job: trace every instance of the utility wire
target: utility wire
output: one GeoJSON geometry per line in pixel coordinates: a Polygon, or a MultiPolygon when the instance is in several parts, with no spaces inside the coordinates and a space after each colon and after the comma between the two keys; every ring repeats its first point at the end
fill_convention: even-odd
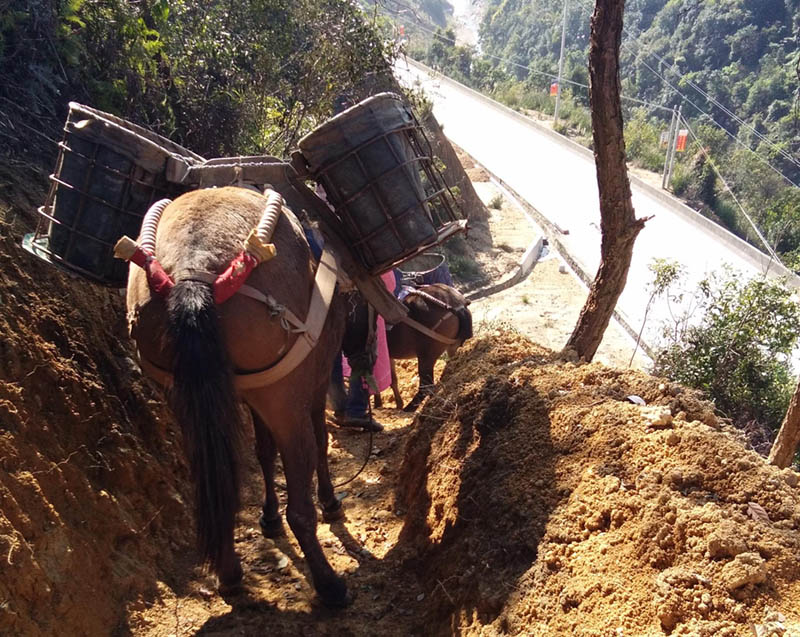
{"type": "MultiPolygon", "coordinates": [[[[757,138],[764,142],[786,159],[796,166],[800,167],[800,162],[784,149],[773,142],[767,137],[711,95],[701,87],[691,80],[686,80],[687,84],[712,104],[717,107],[741,126],[752,132],[757,138]]],[[[674,61],[670,65],[664,58],[654,51],[649,51],[648,53],[654,57],[669,70],[674,72],[680,74],[674,61]]],[[[643,32],[636,36],[623,26],[624,32],[637,44],[641,47],[644,47],[639,40],[643,32]]],[[[723,127],[718,122],[718,126],[723,127]]]]}
{"type": "Polygon", "coordinates": [[[767,241],[739,201],[735,194],[716,166],[702,143],[692,129],[688,122],[681,116],[682,121],[694,139],[706,159],[706,161],[710,166],[722,183],[725,189],[731,196],[745,218],[765,247],[768,253],[774,261],[781,264],[781,260],[772,247],[767,241]]]}
{"type": "MultiPolygon", "coordinates": [[[[753,154],[759,161],[767,166],[791,185],[800,189],[800,186],[791,179],[758,153],[743,142],[733,133],[720,123],[715,120],[711,115],[684,94],[672,83],[659,72],[651,67],[645,60],[640,59],[640,55],[631,50],[627,42],[622,42],[622,46],[632,54],[635,60],[640,60],[642,64],[655,75],[679,96],[703,115],[712,123],[719,128],[738,145],[753,154]]],[[[633,35],[623,26],[624,32],[638,44],[641,45],[633,35]]],[[[653,54],[663,65],[668,66],[665,60],[656,54],[653,54]]],[[[741,118],[736,117],[742,122],[741,118]]]]}
{"type": "MultiPolygon", "coordinates": [[[[559,79],[557,75],[538,70],[526,65],[518,63],[511,59],[486,53],[482,53],[483,56],[509,64],[533,74],[544,76],[550,79],[559,79]]],[[[406,22],[406,26],[413,26],[418,28],[443,41],[453,44],[457,44],[455,40],[447,37],[441,33],[430,29],[424,26],[420,23],[412,23],[406,22]]],[[[637,98],[621,95],[622,99],[644,105],[653,108],[672,112],[672,109],[659,104],[651,103],[637,98]]],[[[560,79],[563,83],[589,90],[588,85],[577,82],[561,77],[560,79]]],[[[406,17],[395,14],[398,19],[405,21],[406,17]]]]}

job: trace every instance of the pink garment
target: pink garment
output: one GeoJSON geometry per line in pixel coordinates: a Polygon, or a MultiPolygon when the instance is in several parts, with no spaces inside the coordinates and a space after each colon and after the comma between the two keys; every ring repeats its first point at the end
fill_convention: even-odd
{"type": "MultiPolygon", "coordinates": [[[[384,318],[379,315],[376,322],[377,350],[377,357],[376,362],[373,368],[373,372],[379,391],[383,391],[391,386],[391,367],[384,318]]],[[[384,284],[390,292],[394,290],[395,284],[395,277],[391,270],[381,275],[381,278],[384,284]]],[[[344,376],[349,377],[351,372],[349,365],[345,357],[342,357],[343,373],[344,376]]],[[[371,387],[369,390],[370,394],[375,393],[371,387]]]]}

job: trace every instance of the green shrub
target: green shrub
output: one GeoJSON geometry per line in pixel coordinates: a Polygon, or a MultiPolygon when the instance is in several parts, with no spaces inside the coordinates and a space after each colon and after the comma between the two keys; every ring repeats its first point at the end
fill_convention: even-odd
{"type": "Polygon", "coordinates": [[[502,194],[498,193],[491,198],[488,203],[487,206],[492,209],[501,210],[504,200],[502,194]]]}
{"type": "Polygon", "coordinates": [[[791,291],[778,282],[762,279],[744,280],[727,269],[722,275],[713,275],[699,284],[698,308],[703,314],[699,324],[683,324],[683,329],[670,331],[667,343],[656,355],[654,373],[704,391],[713,399],[718,408],[740,425],[754,420],[773,429],[779,428],[794,387],[789,360],[799,335],[800,309],[791,297],[791,291]]]}
{"type": "Polygon", "coordinates": [[[642,109],[636,109],[633,117],[626,123],[624,132],[626,151],[629,161],[642,168],[656,172],[660,172],[663,168],[665,151],[661,149],[659,129],[646,119],[646,111],[642,109]]]}
{"type": "Polygon", "coordinates": [[[692,183],[692,178],[691,171],[682,163],[676,162],[674,165],[670,183],[673,193],[679,197],[684,196],[689,190],[692,183]]]}

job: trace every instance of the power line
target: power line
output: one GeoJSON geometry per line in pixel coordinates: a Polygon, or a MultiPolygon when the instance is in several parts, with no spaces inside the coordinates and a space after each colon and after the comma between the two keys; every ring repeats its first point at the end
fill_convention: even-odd
{"type": "MultiPolygon", "coordinates": [[[[759,139],[767,144],[782,156],[796,166],[800,167],[800,162],[782,148],[773,142],[767,137],[707,92],[691,80],[687,79],[686,83],[712,104],[717,107],[741,126],[752,132],[759,139]]],[[[654,57],[669,70],[674,72],[680,74],[674,61],[670,65],[665,58],[664,58],[654,51],[649,51],[648,53],[654,57]]],[[[624,32],[636,43],[641,47],[643,46],[638,40],[644,32],[640,32],[638,36],[634,36],[630,31],[623,26],[624,32]]],[[[716,122],[718,126],[722,127],[722,125],[716,122]]]]}
{"type": "MultiPolygon", "coordinates": [[[[533,74],[544,76],[550,79],[558,79],[557,75],[538,70],[526,65],[518,63],[511,59],[486,53],[482,53],[483,56],[509,64],[533,74]]],[[[430,29],[424,26],[420,23],[412,23],[406,22],[406,25],[416,27],[443,41],[453,44],[457,44],[456,40],[447,37],[441,33],[430,29]]],[[[653,108],[660,109],[671,112],[672,109],[659,104],[651,103],[637,98],[621,95],[621,98],[633,102],[653,108]]],[[[578,87],[589,90],[590,86],[561,77],[561,81],[566,84],[578,87]]],[[[398,19],[405,21],[405,17],[395,14],[398,19]]]]}
{"type": "MultiPolygon", "coordinates": [[[[684,94],[660,73],[654,69],[645,61],[641,59],[641,63],[684,100],[707,118],[712,123],[720,129],[737,144],[754,155],[759,161],[767,166],[792,186],[800,188],[795,182],[758,153],[743,142],[737,136],[716,120],[708,113],[684,94]]],[[[626,42],[622,42],[622,46],[633,55],[635,62],[640,56],[629,48],[626,42]]],[[[623,26],[624,32],[639,45],[638,40],[641,35],[635,37],[623,26]]],[[[655,53],[652,53],[661,63],[670,68],[666,61],[655,53]]],[[[741,120],[738,116],[734,116],[741,120]]]]}
{"type": "Polygon", "coordinates": [[[764,237],[754,222],[748,214],[716,166],[706,150],[686,120],[681,117],[681,119],[698,145],[705,157],[707,162],[720,180],[726,190],[731,196],[743,215],[767,250],[772,259],[779,263],[782,262],[772,247],[764,237]]]}
{"type": "MultiPolygon", "coordinates": [[[[773,142],[767,137],[707,92],[694,82],[687,79],[686,83],[712,104],[717,107],[741,126],[752,132],[759,139],[764,142],[786,159],[796,166],[800,167],[800,162],[782,148],[773,142]]],[[[654,51],[649,51],[648,54],[654,57],[669,70],[679,74],[674,61],[670,65],[664,58],[654,51]]],[[[643,32],[640,32],[639,36],[634,36],[623,26],[623,31],[641,47],[644,46],[638,41],[643,32]]],[[[719,127],[724,128],[720,123],[715,122],[719,127]]]]}

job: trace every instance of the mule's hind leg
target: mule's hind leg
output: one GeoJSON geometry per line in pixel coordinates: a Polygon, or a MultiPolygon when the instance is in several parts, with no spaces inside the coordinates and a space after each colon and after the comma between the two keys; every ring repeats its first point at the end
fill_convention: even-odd
{"type": "Polygon", "coordinates": [[[395,359],[390,359],[391,379],[391,388],[393,395],[396,409],[403,409],[404,404],[399,389],[399,385],[397,376],[395,359]]]}
{"type": "Polygon", "coordinates": [[[317,463],[317,453],[315,435],[309,420],[295,419],[294,422],[287,420],[283,427],[285,431],[273,431],[282,456],[287,483],[288,499],[286,515],[289,525],[296,537],[310,568],[315,589],[324,603],[331,606],[345,606],[350,602],[344,580],[336,574],[326,559],[316,535],[317,515],[311,496],[312,479],[317,463]]]}
{"type": "Polygon", "coordinates": [[[273,538],[284,534],[284,529],[279,511],[279,504],[275,488],[275,462],[277,451],[272,435],[267,426],[255,410],[251,409],[256,440],[256,450],[258,459],[262,469],[265,487],[265,498],[259,523],[265,537],[273,538]]]}
{"type": "Polygon", "coordinates": [[[323,515],[323,520],[327,522],[335,521],[343,518],[344,514],[341,503],[336,497],[330,474],[328,460],[328,433],[325,418],[326,387],[323,387],[316,395],[312,406],[311,415],[317,446],[317,469],[318,497],[323,515]]]}
{"type": "Polygon", "coordinates": [[[311,571],[314,587],[324,603],[331,606],[343,606],[349,603],[346,584],[334,571],[327,560],[316,536],[317,513],[312,498],[312,488],[313,476],[318,464],[318,452],[316,435],[308,407],[303,407],[304,397],[288,391],[286,387],[281,388],[276,386],[269,392],[251,392],[247,398],[253,409],[258,411],[262,421],[268,424],[274,442],[281,455],[287,487],[288,500],[286,512],[286,519],[298,541],[311,571]],[[285,389],[283,394],[278,389],[285,389]]]}

